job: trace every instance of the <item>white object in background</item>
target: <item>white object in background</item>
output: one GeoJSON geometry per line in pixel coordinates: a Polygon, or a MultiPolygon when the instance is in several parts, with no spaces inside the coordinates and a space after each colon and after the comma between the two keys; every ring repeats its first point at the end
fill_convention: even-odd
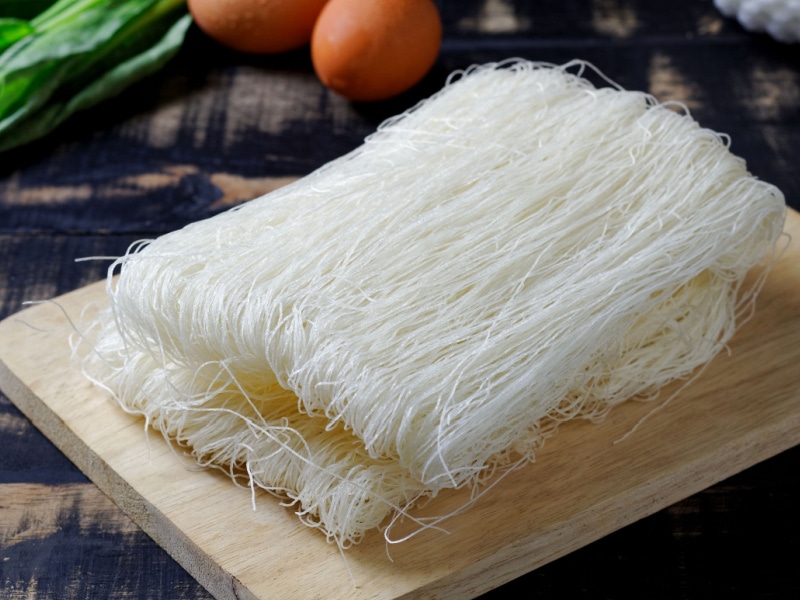
{"type": "Polygon", "coordinates": [[[779,41],[789,43],[794,43],[800,41],[800,0],[714,0],[714,4],[725,16],[737,18],[743,27],[749,31],[766,32],[779,41]]]}

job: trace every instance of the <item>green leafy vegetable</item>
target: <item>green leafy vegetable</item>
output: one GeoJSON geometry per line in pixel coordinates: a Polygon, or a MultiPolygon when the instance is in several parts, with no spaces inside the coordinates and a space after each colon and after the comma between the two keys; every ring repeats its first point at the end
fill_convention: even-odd
{"type": "Polygon", "coordinates": [[[58,0],[28,21],[12,18],[0,19],[0,148],[1,152],[44,136],[74,113],[119,93],[133,83],[161,68],[180,48],[191,21],[184,0],[58,0]]]}
{"type": "Polygon", "coordinates": [[[9,46],[33,32],[33,29],[27,21],[13,18],[0,18],[0,52],[9,46]]]}

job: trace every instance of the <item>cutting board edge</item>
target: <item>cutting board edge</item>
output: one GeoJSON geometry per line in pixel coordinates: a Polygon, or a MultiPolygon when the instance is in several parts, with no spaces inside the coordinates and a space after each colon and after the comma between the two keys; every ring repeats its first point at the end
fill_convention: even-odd
{"type": "MultiPolygon", "coordinates": [[[[529,556],[541,547],[533,535],[500,548],[493,554],[475,563],[468,569],[456,572],[419,588],[408,594],[399,596],[397,600],[407,600],[420,597],[435,597],[443,600],[463,598],[461,583],[469,580],[480,581],[481,585],[469,588],[480,595],[555,561],[607,536],[654,514],[786,451],[800,444],[800,413],[789,420],[774,423],[770,426],[751,431],[725,448],[692,461],[689,468],[675,469],[673,473],[653,480],[645,486],[629,490],[622,495],[607,499],[576,515],[566,532],[561,526],[559,534],[568,539],[568,543],[561,545],[557,551],[545,553],[542,559],[533,561],[533,565],[523,569],[506,567],[522,556],[529,556]],[[678,472],[683,481],[691,479],[692,485],[665,486],[678,472]],[[780,441],[766,445],[762,442],[764,436],[780,441]],[[568,535],[583,528],[581,535],[568,535]],[[613,518],[615,511],[620,517],[613,518]],[[666,489],[672,493],[661,493],[666,489]]],[[[549,539],[555,529],[540,536],[549,539]]]]}
{"type": "MultiPolygon", "coordinates": [[[[454,572],[396,597],[398,600],[423,597],[462,598],[464,592],[480,595],[569,554],[610,534],[658,512],[688,497],[800,444],[800,414],[791,419],[749,432],[729,448],[694,461],[690,467],[681,469],[682,478],[690,477],[694,485],[673,488],[663,483],[671,477],[665,476],[649,482],[647,494],[640,488],[624,493],[631,498],[614,497],[579,514],[570,524],[566,543],[531,562],[523,559],[537,553],[540,546],[535,535],[512,541],[464,570],[454,572]],[[573,531],[582,529],[582,535],[568,535],[573,531]],[[708,469],[708,460],[715,462],[715,468],[708,469]],[[764,436],[773,441],[768,445],[763,443],[764,436]],[[591,527],[591,536],[584,533],[591,527]],[[659,493],[666,489],[672,493],[659,493]]],[[[156,507],[135,491],[133,487],[101,458],[11,371],[0,355],[0,388],[23,414],[105,494],[210,593],[219,600],[262,600],[240,581],[216,562],[210,560],[195,543],[156,507]]]]}
{"type": "MultiPolygon", "coordinates": [[[[209,560],[197,545],[155,506],[142,495],[137,493],[131,485],[77,435],[23,382],[14,374],[0,355],[0,389],[49,441],[65,455],[99,489],[157,544],[164,550],[210,593],[219,600],[261,600],[219,564],[209,560]]],[[[6,320],[20,317],[18,312],[6,320]]],[[[6,324],[4,320],[0,325],[0,329],[6,324]]]]}

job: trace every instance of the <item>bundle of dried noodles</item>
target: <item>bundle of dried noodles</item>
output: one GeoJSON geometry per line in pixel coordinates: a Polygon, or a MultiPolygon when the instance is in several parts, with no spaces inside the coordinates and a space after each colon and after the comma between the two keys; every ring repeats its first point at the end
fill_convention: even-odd
{"type": "Polygon", "coordinates": [[[476,67],[454,75],[441,92],[386,123],[359,148],[293,184],[220,215],[134,247],[114,265],[108,287],[111,306],[104,314],[86,369],[130,411],[140,413],[168,437],[188,446],[201,463],[221,466],[235,478],[277,493],[299,507],[297,512],[344,548],[418,499],[448,488],[478,485],[493,469],[532,454],[558,422],[577,417],[599,418],[612,406],[632,397],[646,397],[710,360],[728,341],[741,317],[750,310],[757,288],[741,289],[745,273],[769,256],[782,230],[785,208],[781,192],[748,174],[744,161],[730,153],[724,138],[699,126],[690,116],[643,93],[594,86],[582,76],[584,63],[555,66],[513,61],[476,67]]]}

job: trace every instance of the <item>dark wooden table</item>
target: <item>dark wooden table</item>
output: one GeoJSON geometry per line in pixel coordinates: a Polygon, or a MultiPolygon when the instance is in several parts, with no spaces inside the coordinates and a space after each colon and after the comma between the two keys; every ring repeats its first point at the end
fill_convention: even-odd
{"type": "MultiPolygon", "coordinates": [[[[416,89],[389,102],[356,106],[326,92],[313,76],[307,49],[276,57],[249,57],[222,50],[193,29],[181,53],[165,70],[121,96],[79,116],[46,139],[0,157],[0,319],[21,309],[24,301],[53,297],[103,278],[107,261],[74,262],[77,257],[119,256],[134,240],[153,237],[247,200],[351,150],[383,120],[439,88],[450,70],[513,56],[554,63],[585,58],[626,88],[648,90],[661,100],[682,100],[703,125],[732,135],[734,152],[744,157],[754,174],[781,187],[791,207],[800,208],[800,179],[797,156],[800,149],[800,49],[742,29],[735,21],[724,19],[709,0],[441,0],[446,36],[436,67],[416,89]]],[[[486,596],[499,598],[510,589],[525,589],[535,598],[800,598],[800,517],[800,448],[795,448],[546,566],[486,596]]],[[[122,513],[4,397],[0,395],[0,598],[208,599],[208,593],[122,513]]]]}

